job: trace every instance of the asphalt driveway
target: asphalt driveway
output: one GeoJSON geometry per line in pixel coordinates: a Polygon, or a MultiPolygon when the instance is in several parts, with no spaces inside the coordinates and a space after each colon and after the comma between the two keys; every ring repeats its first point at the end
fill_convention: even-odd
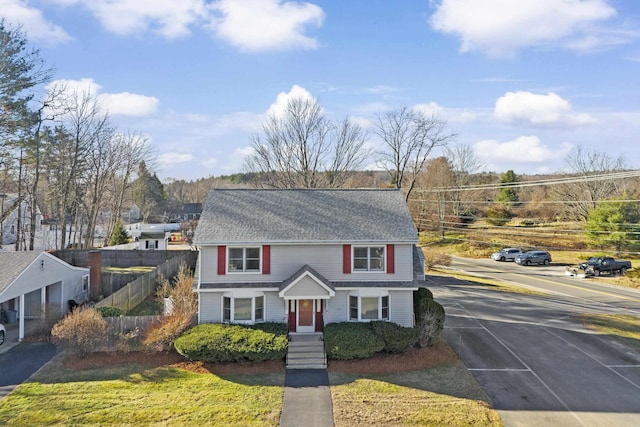
{"type": "Polygon", "coordinates": [[[436,299],[445,306],[446,314],[444,337],[468,368],[491,399],[506,426],[556,425],[571,426],[640,426],[640,354],[606,337],[587,330],[571,316],[586,310],[602,311],[602,305],[595,304],[591,307],[582,300],[579,305],[570,297],[561,295],[535,296],[495,291],[485,287],[451,279],[432,281],[429,285],[436,299]]]}
{"type": "Polygon", "coordinates": [[[0,355],[0,400],[8,394],[17,386],[29,378],[29,377],[53,358],[57,351],[56,346],[50,343],[25,343],[23,342],[0,355]]]}

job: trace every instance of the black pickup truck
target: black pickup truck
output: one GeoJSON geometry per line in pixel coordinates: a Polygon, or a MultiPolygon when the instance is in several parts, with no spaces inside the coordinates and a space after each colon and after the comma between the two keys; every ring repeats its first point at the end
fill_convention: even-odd
{"type": "Polygon", "coordinates": [[[579,264],[579,268],[589,275],[598,276],[602,273],[608,273],[613,275],[619,272],[623,276],[627,270],[632,268],[631,262],[624,260],[616,260],[611,257],[592,257],[585,262],[579,264]]]}

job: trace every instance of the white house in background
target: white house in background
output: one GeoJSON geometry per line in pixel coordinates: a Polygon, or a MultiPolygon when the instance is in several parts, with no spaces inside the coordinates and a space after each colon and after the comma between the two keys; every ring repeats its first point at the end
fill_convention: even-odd
{"type": "Polygon", "coordinates": [[[167,250],[168,241],[170,233],[162,231],[158,231],[154,232],[143,232],[137,237],[138,241],[138,249],[145,250],[167,250]]]}
{"type": "MultiPolygon", "coordinates": [[[[17,194],[8,194],[0,193],[0,246],[5,245],[11,245],[15,243],[20,233],[18,227],[19,223],[23,233],[23,240],[29,241],[29,233],[31,222],[31,206],[24,198],[20,203],[17,194]]],[[[41,226],[42,215],[36,207],[36,232],[40,230],[41,226]]]]}
{"type": "Polygon", "coordinates": [[[3,316],[3,320],[8,322],[19,321],[19,339],[23,340],[25,331],[24,324],[25,319],[37,318],[46,314],[62,316],[69,311],[69,300],[73,300],[77,303],[83,303],[87,301],[89,294],[89,269],[73,266],[47,252],[25,251],[0,251],[0,306],[3,316]]]}
{"type": "Polygon", "coordinates": [[[418,236],[403,195],[399,190],[366,189],[334,190],[297,189],[211,189],[193,239],[200,252],[193,286],[199,301],[198,317],[199,323],[253,323],[265,321],[287,322],[290,333],[310,333],[323,331],[324,324],[344,321],[363,322],[375,320],[388,320],[407,327],[414,325],[413,292],[424,285],[424,258],[417,246],[418,236]]]}

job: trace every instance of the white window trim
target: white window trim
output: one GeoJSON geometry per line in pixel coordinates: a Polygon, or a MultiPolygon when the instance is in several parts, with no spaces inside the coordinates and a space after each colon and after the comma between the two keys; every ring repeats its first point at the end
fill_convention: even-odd
{"type": "Polygon", "coordinates": [[[359,292],[352,292],[347,295],[347,305],[348,321],[355,322],[367,322],[384,320],[388,321],[391,317],[391,303],[388,291],[376,292],[359,292]],[[362,319],[362,298],[378,298],[378,315],[376,319],[362,319]],[[357,319],[351,318],[351,297],[357,298],[357,306],[358,314],[357,319]],[[387,319],[382,317],[382,298],[388,297],[387,309],[388,315],[387,319]]]}
{"type": "Polygon", "coordinates": [[[225,268],[227,274],[262,274],[263,260],[263,250],[262,246],[228,246],[226,249],[226,264],[225,268]],[[259,249],[259,269],[257,270],[246,271],[246,249],[259,249]],[[232,249],[243,249],[243,270],[229,270],[230,262],[230,253],[232,249]]]}
{"type": "Polygon", "coordinates": [[[356,245],[352,246],[351,251],[351,267],[352,273],[386,273],[387,263],[387,250],[386,245],[373,245],[356,245]],[[380,246],[383,250],[382,269],[378,270],[370,270],[371,256],[371,248],[380,248],[380,246]],[[355,248],[367,248],[367,262],[368,266],[366,270],[362,269],[355,269],[355,248]]]}
{"type": "Polygon", "coordinates": [[[252,324],[264,322],[266,318],[266,298],[264,293],[254,293],[250,295],[246,294],[240,294],[224,293],[221,297],[221,315],[222,323],[245,324],[252,324]],[[235,320],[235,299],[251,299],[251,319],[241,320],[235,320]],[[256,319],[256,298],[260,298],[261,296],[263,300],[262,309],[262,319],[256,319]],[[224,304],[225,298],[230,298],[230,320],[225,319],[225,309],[224,304]]]}

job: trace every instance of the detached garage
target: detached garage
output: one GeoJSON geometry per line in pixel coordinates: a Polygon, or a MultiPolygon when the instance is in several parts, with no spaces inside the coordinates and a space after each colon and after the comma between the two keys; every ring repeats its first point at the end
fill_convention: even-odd
{"type": "Polygon", "coordinates": [[[6,323],[19,323],[19,332],[18,339],[23,340],[25,332],[24,320],[42,318],[47,315],[52,316],[62,316],[69,311],[69,300],[73,300],[78,303],[86,302],[89,294],[89,269],[70,265],[47,252],[8,252],[0,251],[0,307],[0,321],[6,323]]]}

